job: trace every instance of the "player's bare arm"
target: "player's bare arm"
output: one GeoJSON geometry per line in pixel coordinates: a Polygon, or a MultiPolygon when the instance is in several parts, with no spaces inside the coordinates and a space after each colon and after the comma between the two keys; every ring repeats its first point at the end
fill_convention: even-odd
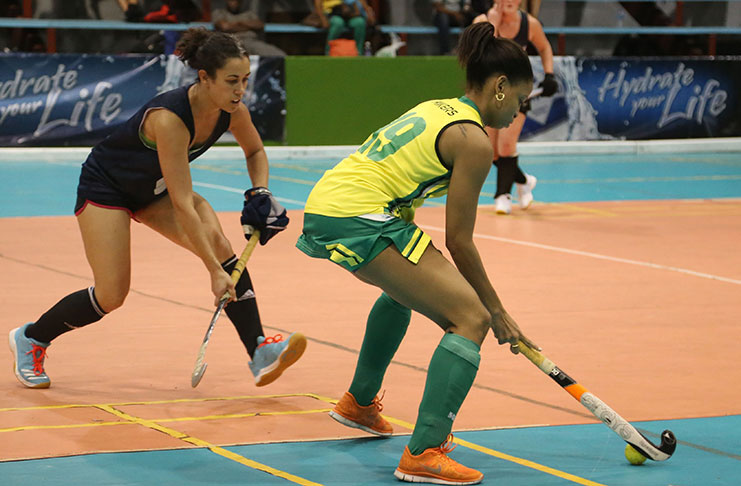
{"type": "Polygon", "coordinates": [[[529,29],[529,39],[535,47],[540,57],[543,67],[545,73],[553,73],[553,53],[552,48],[545,34],[541,23],[536,18],[531,15],[528,15],[529,29]]]}
{"type": "Polygon", "coordinates": [[[242,104],[236,112],[232,114],[229,129],[242,149],[246,159],[248,172],[253,186],[268,187],[268,179],[269,169],[267,156],[265,152],[263,143],[252,121],[248,108],[242,104]]]}
{"type": "Polygon", "coordinates": [[[488,136],[480,127],[472,124],[460,124],[447,128],[441,137],[440,150],[443,157],[453,168],[446,206],[446,246],[450,252],[456,267],[476,291],[480,299],[492,316],[492,328],[500,344],[507,342],[514,343],[520,340],[536,348],[521,332],[513,318],[506,312],[487,275],[473,238],[479,196],[484,182],[491,168],[492,149],[488,136]]]}

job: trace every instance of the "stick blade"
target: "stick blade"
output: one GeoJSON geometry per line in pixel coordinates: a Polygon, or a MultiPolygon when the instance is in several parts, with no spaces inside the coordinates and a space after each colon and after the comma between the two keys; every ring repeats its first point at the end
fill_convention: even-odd
{"type": "Polygon", "coordinates": [[[191,384],[192,388],[197,387],[205,373],[207,367],[207,363],[203,363],[201,367],[195,369],[192,375],[191,380],[191,384]]]}

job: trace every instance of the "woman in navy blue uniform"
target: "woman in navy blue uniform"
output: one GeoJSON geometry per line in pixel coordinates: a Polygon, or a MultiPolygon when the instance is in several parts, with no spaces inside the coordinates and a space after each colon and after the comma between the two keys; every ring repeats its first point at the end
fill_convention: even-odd
{"type": "Polygon", "coordinates": [[[307,340],[299,333],[293,333],[284,341],[280,335],[265,338],[250,278],[246,268],[237,284],[233,284],[230,275],[237,259],[211,205],[193,190],[189,163],[210,148],[226,130],[230,130],[243,150],[253,188],[246,191],[242,222],[246,238],[256,229],[261,230],[260,241],[263,245],[288,224],[286,212],[267,189],[269,166],[261,139],[242,100],[250,73],[249,58],[233,35],[190,28],[178,43],[179,58],[197,71],[198,79],[194,84],[162,93],[154,98],[104,140],[94,147],[82,167],[75,209],[88,261],[94,274],[94,285],[67,295],[38,319],[10,331],[9,342],[15,358],[15,373],[20,382],[31,388],[47,388],[51,383],[43,368],[46,349],[53,339],[66,332],[95,322],[122,305],[129,291],[131,274],[130,219],[142,223],[198,256],[209,272],[211,289],[217,302],[227,291],[231,301],[225,308],[252,360],[249,364],[258,386],[266,385],[275,379],[302,354],[307,340]]]}
{"type": "MultiPolygon", "coordinates": [[[[511,193],[513,182],[516,186],[520,208],[527,209],[533,201],[532,191],[537,181],[535,176],[523,172],[519,165],[517,143],[525,122],[527,113],[531,109],[529,100],[521,106],[520,113],[509,127],[502,129],[486,128],[494,150],[494,164],[497,168],[497,189],[495,195],[495,206],[497,214],[511,214],[511,193]]],[[[553,53],[542,26],[538,19],[520,9],[521,0],[494,0],[493,6],[485,13],[475,18],[474,23],[489,21],[495,28],[497,37],[511,39],[526,50],[529,43],[533,44],[540,56],[545,75],[539,86],[542,90],[540,96],[552,96],[558,91],[558,84],[553,73],[553,53]]]]}

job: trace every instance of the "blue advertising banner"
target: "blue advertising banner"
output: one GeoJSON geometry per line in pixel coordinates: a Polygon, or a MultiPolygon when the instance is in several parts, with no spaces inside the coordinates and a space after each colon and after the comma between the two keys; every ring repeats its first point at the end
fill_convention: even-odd
{"type": "MultiPolygon", "coordinates": [[[[0,54],[0,146],[47,146],[92,145],[101,140],[119,124],[125,121],[150,99],[159,93],[193,81],[196,75],[174,57],[145,55],[73,55],[21,54],[0,54]]],[[[285,113],[284,71],[282,58],[259,58],[255,56],[251,58],[253,74],[244,101],[250,109],[256,126],[263,139],[282,141],[285,113]]]]}
{"type": "MultiPolygon", "coordinates": [[[[560,90],[554,97],[534,99],[523,130],[521,140],[562,140],[655,139],[740,136],[741,132],[741,100],[733,87],[741,85],[741,58],[580,58],[567,56],[554,58],[554,67],[560,90]]],[[[159,93],[192,82],[196,75],[174,56],[130,55],[57,55],[0,53],[0,146],[46,146],[91,145],[102,139],[116,126],[124,121],[149,99],[159,93]]],[[[244,100],[263,140],[284,141],[286,103],[284,58],[252,58],[252,74],[244,100]]],[[[539,57],[532,59],[537,85],[544,75],[539,57]]]]}
{"type": "Polygon", "coordinates": [[[158,92],[157,87],[163,80],[163,71],[159,57],[123,56],[47,55],[41,54],[0,55],[0,144],[5,146],[70,145],[89,143],[102,139],[115,126],[130,117],[137,109],[158,92]]]}
{"type": "MultiPolygon", "coordinates": [[[[523,131],[523,139],[540,140],[663,139],[741,136],[741,101],[735,88],[741,81],[741,58],[693,58],[681,59],[609,58],[601,59],[557,57],[553,66],[561,88],[555,97],[536,99],[523,131]]],[[[542,69],[535,59],[534,70],[537,78],[542,69]]]]}

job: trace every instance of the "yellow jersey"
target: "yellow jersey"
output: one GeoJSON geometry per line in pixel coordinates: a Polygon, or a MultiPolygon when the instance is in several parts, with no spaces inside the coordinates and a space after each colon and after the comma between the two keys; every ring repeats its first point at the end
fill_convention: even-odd
{"type": "Polygon", "coordinates": [[[372,133],[358,150],[324,173],[309,195],[304,212],[333,217],[352,217],[361,216],[377,219],[400,217],[410,220],[414,210],[428,198],[444,196],[447,192],[452,171],[440,157],[438,144],[440,135],[445,128],[458,123],[474,123],[484,130],[483,123],[479,110],[471,100],[465,97],[426,101],[416,106],[389,124],[372,133]]]}

